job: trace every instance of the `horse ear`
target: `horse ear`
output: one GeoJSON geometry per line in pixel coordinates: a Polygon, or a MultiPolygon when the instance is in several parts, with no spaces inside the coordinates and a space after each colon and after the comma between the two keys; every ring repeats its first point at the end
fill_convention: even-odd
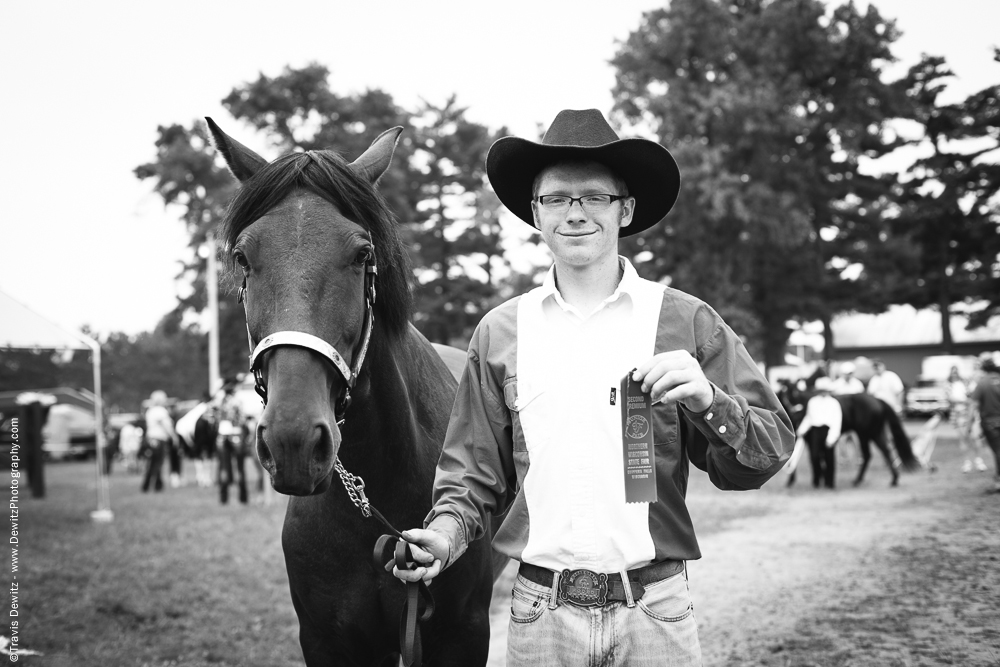
{"type": "Polygon", "coordinates": [[[224,133],[210,117],[205,118],[212,134],[216,147],[223,155],[231,172],[241,183],[253,176],[262,167],[267,164],[267,161],[248,148],[224,133]]]}
{"type": "Polygon", "coordinates": [[[365,177],[373,186],[389,167],[399,135],[403,130],[402,126],[397,126],[380,134],[363,154],[349,165],[358,175],[365,177]]]}

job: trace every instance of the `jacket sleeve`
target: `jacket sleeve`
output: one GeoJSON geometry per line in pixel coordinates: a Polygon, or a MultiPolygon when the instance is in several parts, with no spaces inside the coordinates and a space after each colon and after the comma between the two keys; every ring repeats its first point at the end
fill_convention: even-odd
{"type": "MultiPolygon", "coordinates": [[[[715,326],[705,343],[699,346],[697,357],[707,378],[714,386],[714,398],[709,408],[701,413],[694,413],[682,408],[682,430],[690,459],[697,467],[707,472],[714,485],[723,490],[741,490],[758,488],[780,470],[794,449],[795,435],[789,418],[761,372],[753,361],[739,337],[713,312],[715,326]]],[[[703,325],[705,313],[701,313],[703,325]]]]}
{"type": "Polygon", "coordinates": [[[511,417],[504,401],[502,387],[486,362],[486,350],[480,356],[480,344],[489,340],[481,322],[470,345],[466,366],[461,379],[436,473],[432,499],[433,505],[425,520],[425,526],[445,536],[450,545],[449,565],[463,553],[470,542],[483,536],[489,515],[503,511],[508,488],[515,486],[511,417]]]}

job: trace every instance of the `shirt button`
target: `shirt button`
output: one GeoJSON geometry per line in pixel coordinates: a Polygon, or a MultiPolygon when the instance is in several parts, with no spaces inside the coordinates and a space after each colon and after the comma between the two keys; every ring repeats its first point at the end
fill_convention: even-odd
{"type": "Polygon", "coordinates": [[[724,434],[726,431],[726,427],[727,426],[723,425],[719,427],[719,432],[720,434],[724,434]]]}
{"type": "Polygon", "coordinates": [[[712,412],[710,412],[706,415],[706,419],[710,421],[713,417],[714,416],[712,412]]]}

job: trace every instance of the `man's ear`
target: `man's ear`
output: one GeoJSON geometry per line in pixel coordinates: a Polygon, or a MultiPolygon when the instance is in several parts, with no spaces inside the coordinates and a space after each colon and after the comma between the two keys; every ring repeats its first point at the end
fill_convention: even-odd
{"type": "Polygon", "coordinates": [[[622,214],[620,224],[620,228],[624,228],[631,224],[633,217],[635,206],[635,198],[630,196],[625,199],[621,200],[622,204],[622,214]]]}

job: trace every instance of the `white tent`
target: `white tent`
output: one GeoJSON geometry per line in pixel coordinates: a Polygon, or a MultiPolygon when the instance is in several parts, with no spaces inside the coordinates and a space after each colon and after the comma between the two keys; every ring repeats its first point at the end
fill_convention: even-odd
{"type": "Polygon", "coordinates": [[[41,316],[0,290],[0,349],[48,349],[60,351],[71,350],[88,350],[92,351],[94,387],[94,404],[97,451],[96,461],[98,481],[97,510],[91,513],[92,519],[100,521],[110,521],[113,517],[110,504],[109,486],[103,463],[106,452],[103,419],[103,407],[101,385],[101,366],[100,345],[94,340],[80,333],[66,329],[41,316]]]}

